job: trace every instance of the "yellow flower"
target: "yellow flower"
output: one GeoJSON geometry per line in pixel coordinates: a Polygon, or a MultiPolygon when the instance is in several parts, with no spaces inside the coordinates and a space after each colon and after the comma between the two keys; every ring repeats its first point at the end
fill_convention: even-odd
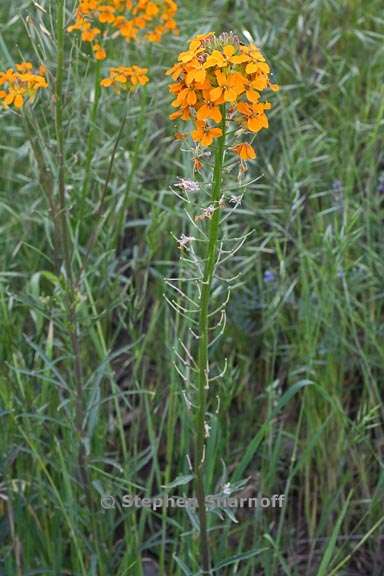
{"type": "MultiPolygon", "coordinates": [[[[209,146],[222,135],[222,129],[216,126],[222,122],[224,114],[226,123],[233,123],[241,126],[243,130],[254,133],[268,127],[268,121],[265,111],[271,108],[271,104],[261,100],[262,94],[267,88],[276,91],[280,88],[270,82],[270,69],[259,49],[253,44],[246,46],[242,45],[237,36],[231,33],[224,33],[217,37],[212,32],[192,38],[187,50],[180,52],[176,63],[166,72],[174,80],[169,89],[174,96],[172,106],[177,110],[169,117],[173,120],[180,119],[184,121],[192,120],[194,127],[191,132],[192,139],[204,147],[209,146]]],[[[230,148],[245,161],[254,159],[256,154],[251,144],[241,143],[230,148]]]]}

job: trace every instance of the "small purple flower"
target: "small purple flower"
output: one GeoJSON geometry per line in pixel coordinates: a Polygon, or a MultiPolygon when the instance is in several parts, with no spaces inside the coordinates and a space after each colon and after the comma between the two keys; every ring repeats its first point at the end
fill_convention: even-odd
{"type": "Polygon", "coordinates": [[[183,178],[178,178],[178,182],[174,184],[174,186],[183,190],[183,191],[190,192],[195,192],[200,190],[200,186],[199,186],[198,182],[189,179],[183,178]]]}
{"type": "Polygon", "coordinates": [[[382,173],[379,178],[378,187],[377,191],[378,191],[379,194],[384,194],[384,173],[382,173]]]}
{"type": "Polygon", "coordinates": [[[342,182],[338,179],[337,179],[333,182],[332,187],[333,191],[337,193],[338,191],[338,193],[342,192],[343,186],[342,187],[342,182]]]}
{"type": "Polygon", "coordinates": [[[266,270],[263,276],[264,282],[267,283],[271,283],[275,281],[275,274],[274,272],[270,270],[266,270]]]}
{"type": "Polygon", "coordinates": [[[186,236],[185,234],[182,234],[180,238],[178,240],[178,248],[181,250],[185,249],[194,239],[194,238],[190,236],[186,236]]]}
{"type": "Polygon", "coordinates": [[[335,206],[338,210],[343,211],[344,207],[344,198],[343,187],[342,182],[338,179],[337,179],[333,182],[332,187],[332,193],[333,201],[335,206]]]}
{"type": "Polygon", "coordinates": [[[342,268],[338,268],[337,274],[338,278],[343,279],[345,276],[345,274],[342,268]]]}

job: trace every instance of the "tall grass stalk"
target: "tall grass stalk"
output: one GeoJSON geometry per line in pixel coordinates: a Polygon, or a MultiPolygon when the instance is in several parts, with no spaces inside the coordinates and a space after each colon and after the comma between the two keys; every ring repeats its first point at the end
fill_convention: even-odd
{"type": "Polygon", "coordinates": [[[56,40],[57,44],[56,63],[55,106],[55,121],[57,145],[58,180],[58,190],[62,254],[65,277],[66,307],[68,326],[73,358],[73,370],[75,385],[75,426],[78,445],[77,453],[79,480],[84,491],[96,542],[98,545],[98,530],[95,518],[90,478],[88,472],[85,442],[84,423],[86,415],[86,405],[79,333],[79,325],[76,313],[76,284],[72,268],[72,250],[69,218],[66,200],[65,181],[65,142],[63,118],[63,90],[64,68],[64,42],[65,4],[64,0],[58,0],[56,8],[56,40]]]}
{"type": "Polygon", "coordinates": [[[101,74],[101,62],[97,61],[95,65],[94,77],[93,100],[90,116],[90,122],[87,139],[87,148],[85,162],[85,171],[83,184],[81,192],[80,205],[80,214],[84,215],[85,206],[90,189],[92,172],[91,170],[95,147],[95,130],[100,98],[101,92],[100,80],[101,74]]]}
{"type": "Polygon", "coordinates": [[[76,411],[75,422],[79,443],[79,471],[83,485],[85,482],[85,461],[84,448],[82,442],[82,432],[84,413],[83,380],[81,361],[81,355],[76,314],[75,310],[76,302],[74,279],[72,271],[72,252],[70,242],[70,236],[68,228],[68,219],[65,192],[65,160],[63,114],[63,86],[64,64],[64,0],[58,0],[57,4],[56,25],[57,56],[56,65],[55,108],[57,148],[59,201],[63,264],[66,278],[67,308],[71,345],[74,358],[74,374],[76,386],[76,411]]]}
{"type": "MultiPolygon", "coordinates": [[[[119,251],[122,247],[124,235],[126,215],[130,199],[130,193],[132,190],[136,175],[140,164],[140,160],[142,152],[142,147],[146,129],[148,98],[145,85],[141,90],[140,97],[140,112],[137,119],[138,125],[138,130],[134,145],[129,151],[131,159],[130,166],[130,170],[128,175],[122,200],[113,227],[112,244],[119,251]]],[[[130,108],[130,101],[132,97],[128,95],[126,106],[127,112],[130,108]]]]}

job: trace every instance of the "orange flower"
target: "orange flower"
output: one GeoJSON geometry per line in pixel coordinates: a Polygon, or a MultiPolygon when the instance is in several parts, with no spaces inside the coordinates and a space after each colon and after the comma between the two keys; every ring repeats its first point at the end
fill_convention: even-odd
{"type": "Polygon", "coordinates": [[[206,147],[210,146],[214,140],[222,135],[222,128],[212,128],[204,122],[197,122],[196,128],[192,133],[192,138],[203,146],[206,147]]]}
{"type": "Polygon", "coordinates": [[[176,99],[172,104],[175,107],[184,106],[188,105],[189,106],[193,106],[196,104],[197,100],[197,95],[195,91],[191,88],[189,87],[185,87],[180,90],[176,99]]]}
{"type": "Polygon", "coordinates": [[[5,108],[12,105],[17,109],[21,109],[24,105],[26,101],[32,102],[40,89],[48,88],[48,83],[45,77],[46,71],[44,66],[40,67],[38,73],[34,73],[32,64],[29,62],[24,62],[16,65],[15,69],[9,69],[5,72],[0,72],[0,87],[4,87],[0,91],[0,100],[5,108]]]}
{"type": "MultiPolygon", "coordinates": [[[[178,8],[175,0],[80,0],[76,14],[74,23],[67,28],[68,32],[77,31],[81,32],[82,41],[93,43],[99,37],[112,37],[116,31],[128,41],[134,40],[140,33],[148,42],[158,42],[166,34],[172,32],[178,34],[175,18],[178,8]]],[[[101,60],[106,58],[106,53],[104,48],[97,49],[95,44],[92,48],[96,58],[101,60]]]]}
{"type": "Polygon", "coordinates": [[[138,66],[127,67],[121,66],[119,67],[114,67],[109,69],[109,76],[100,81],[101,86],[105,88],[112,87],[116,93],[120,93],[122,90],[128,92],[137,88],[138,86],[147,84],[149,80],[148,75],[147,77],[148,68],[142,68],[138,66]]]}
{"type": "Polygon", "coordinates": [[[99,44],[94,44],[92,48],[95,55],[96,60],[105,60],[106,58],[106,52],[104,48],[99,44]]]}
{"type": "Polygon", "coordinates": [[[99,12],[98,19],[101,24],[112,24],[114,23],[116,18],[115,13],[116,10],[114,6],[102,5],[103,6],[99,6],[99,12]]]}
{"type": "Polygon", "coordinates": [[[199,64],[193,66],[189,71],[186,76],[185,81],[187,85],[189,85],[193,82],[199,83],[203,83],[206,79],[207,73],[200,63],[197,63],[199,64]]]}
{"type": "MultiPolygon", "coordinates": [[[[274,91],[278,91],[278,86],[270,82],[270,68],[262,54],[254,44],[246,46],[240,44],[238,37],[231,33],[225,33],[217,37],[212,32],[192,39],[187,50],[180,53],[177,62],[166,72],[174,80],[169,89],[174,96],[172,106],[177,110],[169,117],[173,120],[180,119],[184,121],[192,120],[194,127],[191,133],[192,139],[204,147],[209,146],[222,135],[222,128],[214,126],[223,122],[240,124],[243,129],[255,133],[268,126],[268,120],[265,111],[271,108],[271,104],[261,100],[262,93],[269,88],[274,91]]],[[[253,159],[257,156],[252,146],[246,142],[231,148],[244,161],[253,159]]]]}
{"type": "Polygon", "coordinates": [[[195,171],[200,172],[202,169],[203,165],[200,159],[198,158],[194,158],[193,163],[194,172],[195,171]]]}
{"type": "Polygon", "coordinates": [[[239,155],[241,159],[245,161],[250,160],[256,158],[256,153],[254,149],[251,144],[247,143],[241,143],[233,148],[234,152],[239,155]]]}
{"type": "Polygon", "coordinates": [[[190,111],[188,106],[187,106],[171,114],[169,117],[172,120],[181,119],[185,121],[187,121],[191,118],[190,111]]]}
{"type": "Polygon", "coordinates": [[[240,102],[237,107],[239,112],[243,115],[247,128],[252,132],[258,132],[264,128],[268,128],[269,125],[267,116],[263,113],[265,109],[270,109],[272,105],[268,102],[262,103],[255,103],[249,104],[244,102],[240,102]]]}
{"type": "Polygon", "coordinates": [[[32,63],[28,62],[22,62],[24,63],[16,64],[16,70],[19,72],[28,72],[32,70],[33,68],[33,67],[32,63]]]}
{"type": "Polygon", "coordinates": [[[213,101],[215,101],[223,97],[225,102],[235,102],[240,94],[244,93],[244,80],[241,74],[237,73],[230,73],[226,75],[219,70],[217,70],[215,74],[217,79],[218,86],[210,91],[210,96],[213,101]]]}
{"type": "Polygon", "coordinates": [[[215,105],[215,103],[211,102],[205,102],[197,111],[196,117],[198,121],[204,121],[210,119],[217,123],[220,123],[222,119],[222,114],[219,106],[215,105]]]}

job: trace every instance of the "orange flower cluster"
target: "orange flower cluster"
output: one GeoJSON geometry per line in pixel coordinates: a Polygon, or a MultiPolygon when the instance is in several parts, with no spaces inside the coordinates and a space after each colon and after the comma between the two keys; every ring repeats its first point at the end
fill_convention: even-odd
{"type": "Polygon", "coordinates": [[[46,70],[44,66],[40,66],[38,73],[34,73],[32,64],[29,62],[24,62],[16,65],[16,69],[11,68],[4,72],[0,72],[0,100],[5,107],[13,106],[18,109],[22,108],[26,100],[33,101],[39,90],[48,87],[48,83],[46,79],[46,70]]]}
{"type": "Polygon", "coordinates": [[[113,87],[116,93],[120,93],[122,90],[127,91],[133,90],[139,86],[147,84],[149,80],[147,76],[148,68],[143,68],[135,65],[130,67],[124,67],[124,66],[109,68],[109,76],[101,81],[101,87],[113,87]]]}
{"type": "MultiPolygon", "coordinates": [[[[231,33],[223,33],[217,38],[213,32],[195,37],[190,43],[188,50],[179,54],[178,61],[167,73],[174,81],[169,90],[175,98],[171,105],[177,109],[169,118],[173,119],[192,120],[194,124],[192,139],[205,147],[209,146],[222,135],[221,123],[225,114],[226,120],[234,123],[245,132],[256,133],[269,126],[265,111],[271,108],[271,103],[260,101],[261,93],[268,88],[275,92],[280,88],[269,80],[270,68],[261,52],[254,44],[243,45],[237,36],[231,33]]],[[[232,148],[244,161],[255,158],[256,154],[251,144],[241,143],[232,148]]]]}
{"type": "Polygon", "coordinates": [[[76,22],[68,28],[69,32],[77,30],[81,32],[82,41],[91,43],[96,59],[104,60],[107,55],[105,50],[100,43],[100,39],[117,32],[128,41],[136,38],[139,34],[143,34],[145,39],[150,42],[159,42],[163,35],[171,31],[178,33],[175,18],[177,11],[177,3],[173,0],[80,0],[76,15],[76,22]]]}

